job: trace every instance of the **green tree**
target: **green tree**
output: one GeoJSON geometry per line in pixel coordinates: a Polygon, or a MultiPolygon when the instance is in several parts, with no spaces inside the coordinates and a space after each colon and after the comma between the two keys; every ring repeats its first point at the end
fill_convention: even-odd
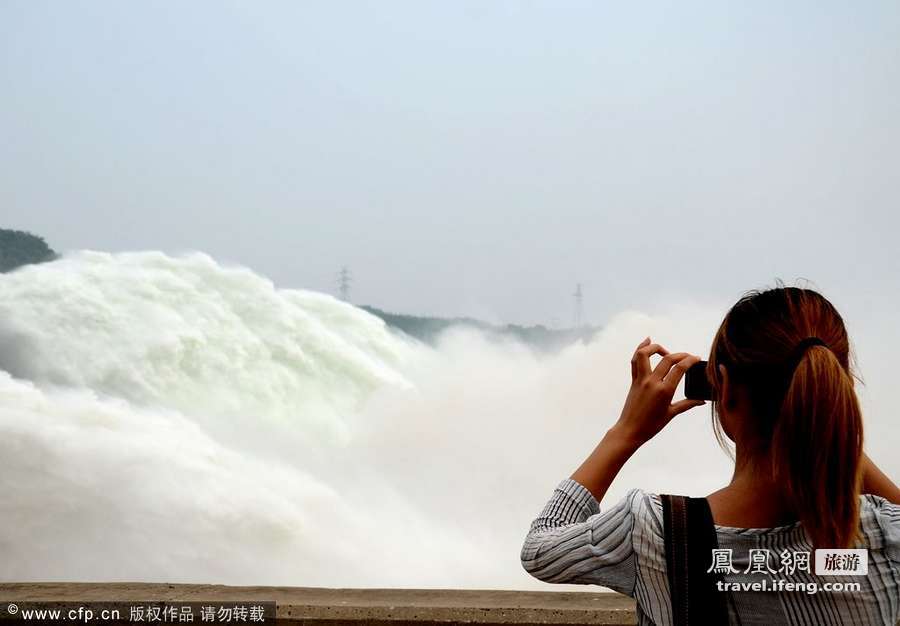
{"type": "Polygon", "coordinates": [[[43,238],[30,233],[16,230],[0,229],[0,272],[7,272],[27,264],[39,263],[54,260],[58,256],[47,244],[43,238]]]}

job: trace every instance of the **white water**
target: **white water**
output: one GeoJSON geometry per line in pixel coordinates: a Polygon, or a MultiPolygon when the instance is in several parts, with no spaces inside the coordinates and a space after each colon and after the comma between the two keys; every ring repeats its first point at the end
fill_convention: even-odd
{"type": "MultiPolygon", "coordinates": [[[[379,319],[324,294],[274,288],[271,282],[245,269],[223,267],[201,253],[174,259],[159,253],[108,254],[84,252],[0,277],[0,374],[0,580],[127,580],[324,586],[545,588],[522,572],[518,559],[523,535],[557,482],[573,471],[616,417],[628,384],[628,358],[635,344],[648,333],[674,347],[704,354],[723,310],[684,306],[653,317],[630,311],[613,318],[590,345],[575,345],[556,355],[539,357],[520,345],[491,343],[473,332],[449,332],[436,350],[394,335],[379,319]]],[[[712,439],[707,409],[684,414],[627,465],[608,497],[617,499],[632,485],[658,491],[707,492],[727,479],[729,464],[712,439]]],[[[895,428],[880,433],[896,444],[895,428]]]]}

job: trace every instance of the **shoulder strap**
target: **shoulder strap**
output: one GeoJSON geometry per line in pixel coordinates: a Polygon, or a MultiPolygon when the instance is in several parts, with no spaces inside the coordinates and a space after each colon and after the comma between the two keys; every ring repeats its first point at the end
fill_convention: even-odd
{"type": "Polygon", "coordinates": [[[662,494],[663,515],[667,574],[672,604],[674,626],[709,623],[728,624],[728,615],[725,600],[726,592],[718,590],[716,583],[720,577],[713,572],[707,572],[712,562],[712,552],[718,545],[713,519],[706,499],[662,494]]]}

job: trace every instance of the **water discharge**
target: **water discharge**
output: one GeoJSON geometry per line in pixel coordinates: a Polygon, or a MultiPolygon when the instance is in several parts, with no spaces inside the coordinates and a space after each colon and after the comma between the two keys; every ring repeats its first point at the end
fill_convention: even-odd
{"type": "MultiPolygon", "coordinates": [[[[175,258],[156,252],[116,254],[83,252],[0,276],[0,521],[0,580],[122,580],[356,587],[546,588],[520,570],[518,553],[524,533],[555,485],[584,458],[617,415],[628,384],[628,355],[646,333],[703,355],[722,312],[711,307],[674,307],[667,316],[625,312],[612,319],[592,342],[542,356],[515,342],[497,343],[471,331],[449,331],[435,349],[393,333],[381,320],[325,294],[281,289],[245,268],[222,266],[201,253],[175,258]]],[[[727,479],[729,462],[714,443],[706,409],[686,413],[629,463],[608,496],[616,499],[633,485],[659,491],[708,492],[727,479]]]]}

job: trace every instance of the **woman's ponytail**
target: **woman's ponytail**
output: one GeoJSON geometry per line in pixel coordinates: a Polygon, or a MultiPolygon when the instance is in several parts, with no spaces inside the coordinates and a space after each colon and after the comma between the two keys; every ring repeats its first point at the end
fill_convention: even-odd
{"type": "Polygon", "coordinates": [[[774,477],[783,484],[799,518],[816,548],[851,548],[858,541],[859,499],[863,438],[862,415],[851,377],[833,352],[827,346],[813,345],[802,352],[792,374],[773,430],[770,451],[774,477]]]}
{"type": "Polygon", "coordinates": [[[849,548],[858,542],[863,428],[860,406],[854,388],[849,339],[842,317],[828,300],[813,290],[780,286],[770,290],[749,292],[730,309],[714,338],[707,371],[714,391],[713,414],[717,437],[724,442],[719,399],[723,398],[723,380],[718,371],[723,365],[731,381],[747,400],[747,411],[730,421],[731,430],[742,438],[745,458],[762,471],[771,470],[771,477],[816,548],[849,548]]]}

